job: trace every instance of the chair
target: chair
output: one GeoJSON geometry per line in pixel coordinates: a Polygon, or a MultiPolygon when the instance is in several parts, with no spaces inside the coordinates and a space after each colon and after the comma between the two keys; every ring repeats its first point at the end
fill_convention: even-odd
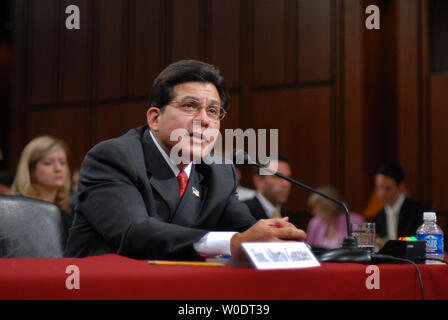
{"type": "Polygon", "coordinates": [[[0,195],[0,257],[62,257],[67,237],[60,209],[55,205],[51,203],[21,196],[0,195]]]}

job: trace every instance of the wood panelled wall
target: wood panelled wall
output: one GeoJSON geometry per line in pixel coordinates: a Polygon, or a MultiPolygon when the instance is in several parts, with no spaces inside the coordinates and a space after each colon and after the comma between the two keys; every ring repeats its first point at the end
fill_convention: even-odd
{"type": "MultiPolygon", "coordinates": [[[[133,127],[144,123],[147,96],[156,75],[170,62],[187,58],[200,59],[216,65],[222,70],[230,89],[231,101],[230,114],[221,125],[225,128],[279,128],[279,151],[290,158],[294,177],[314,187],[324,184],[334,184],[345,193],[349,207],[356,211],[361,211],[373,189],[373,177],[376,166],[384,159],[397,158],[405,165],[413,195],[441,210],[448,210],[448,199],[436,192],[441,192],[448,177],[446,148],[441,150],[448,137],[448,131],[442,119],[448,112],[446,106],[448,87],[446,75],[433,75],[427,61],[431,55],[429,29],[445,30],[443,15],[436,26],[431,25],[429,12],[437,1],[400,0],[395,1],[322,0],[64,0],[15,0],[15,30],[10,148],[8,160],[12,171],[25,143],[38,134],[49,133],[65,139],[71,147],[73,164],[79,166],[85,153],[98,141],[120,135],[133,127]],[[369,31],[365,27],[365,9],[368,4],[380,5],[382,29],[369,31]],[[81,16],[81,30],[66,30],[65,25],[65,7],[71,4],[79,5],[81,16]]],[[[305,211],[308,192],[295,188],[285,208],[290,211],[305,211]]],[[[438,65],[446,66],[446,58],[437,56],[438,65]]],[[[245,175],[243,182],[250,185],[250,178],[245,175]]]]}
{"type": "Polygon", "coordinates": [[[448,36],[448,5],[446,1],[435,0],[421,1],[399,1],[398,6],[399,23],[398,28],[398,66],[397,137],[397,157],[404,165],[407,175],[408,184],[413,196],[424,201],[437,211],[448,211],[448,200],[445,194],[448,171],[446,164],[448,160],[447,146],[448,130],[443,124],[448,115],[448,98],[447,94],[448,86],[448,48],[446,40],[448,36]]]}

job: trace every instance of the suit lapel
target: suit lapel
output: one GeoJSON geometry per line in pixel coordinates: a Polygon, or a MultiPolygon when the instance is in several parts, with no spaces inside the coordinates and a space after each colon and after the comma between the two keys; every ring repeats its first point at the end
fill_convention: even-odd
{"type": "Polygon", "coordinates": [[[383,210],[378,213],[375,218],[376,227],[376,231],[378,235],[382,237],[386,237],[388,235],[386,223],[386,215],[384,207],[383,210]]]}
{"type": "Polygon", "coordinates": [[[267,219],[271,218],[267,215],[266,211],[262,205],[260,201],[257,197],[254,197],[254,203],[257,209],[257,212],[259,212],[259,219],[267,219]]]}
{"type": "Polygon", "coordinates": [[[208,189],[203,180],[204,176],[200,171],[198,165],[193,165],[192,171],[184,194],[181,200],[172,220],[173,223],[186,226],[191,226],[195,224],[198,219],[207,194],[208,189]]]}
{"type": "Polygon", "coordinates": [[[146,167],[150,183],[155,190],[166,203],[170,210],[170,216],[172,216],[178,206],[180,198],[179,193],[179,186],[176,178],[173,172],[163,157],[149,134],[149,129],[146,129],[143,136],[143,149],[145,156],[146,167]]]}

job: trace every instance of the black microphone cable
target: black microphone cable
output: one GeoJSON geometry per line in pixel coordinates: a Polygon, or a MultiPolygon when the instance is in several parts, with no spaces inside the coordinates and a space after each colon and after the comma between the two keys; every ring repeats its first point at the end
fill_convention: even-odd
{"type": "Polygon", "coordinates": [[[424,292],[424,288],[421,274],[419,269],[416,263],[413,261],[409,259],[395,257],[390,255],[378,254],[373,254],[371,257],[371,262],[374,264],[386,262],[402,262],[411,264],[415,267],[419,281],[421,294],[421,299],[425,301],[424,292]]]}

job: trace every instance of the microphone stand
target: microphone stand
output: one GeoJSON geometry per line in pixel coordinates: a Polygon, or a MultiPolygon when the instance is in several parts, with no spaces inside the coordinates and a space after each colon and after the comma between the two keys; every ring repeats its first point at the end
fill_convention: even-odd
{"type": "Polygon", "coordinates": [[[288,181],[293,184],[297,185],[309,191],[317,194],[329,200],[337,203],[344,209],[347,227],[347,236],[345,236],[340,248],[330,249],[322,253],[315,254],[320,262],[350,262],[367,264],[371,262],[371,254],[367,249],[359,248],[356,239],[353,235],[350,220],[350,215],[347,207],[344,202],[337,200],[306,185],[272,170],[250,159],[247,153],[243,151],[244,153],[244,160],[249,164],[253,165],[270,173],[288,181]]]}

